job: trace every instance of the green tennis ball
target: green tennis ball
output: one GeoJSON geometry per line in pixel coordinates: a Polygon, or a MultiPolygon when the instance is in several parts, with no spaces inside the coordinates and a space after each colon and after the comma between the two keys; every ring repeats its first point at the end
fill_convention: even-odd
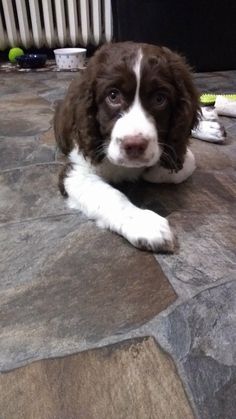
{"type": "Polygon", "coordinates": [[[9,61],[12,63],[16,63],[16,57],[18,57],[24,55],[24,51],[20,48],[16,47],[12,48],[11,48],[8,55],[9,61]]]}

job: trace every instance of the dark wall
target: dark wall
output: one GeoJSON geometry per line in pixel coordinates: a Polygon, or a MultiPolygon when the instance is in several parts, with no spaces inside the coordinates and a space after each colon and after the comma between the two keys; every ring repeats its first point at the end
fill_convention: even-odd
{"type": "Polygon", "coordinates": [[[189,63],[198,71],[204,71],[236,69],[236,0],[122,0],[112,0],[114,23],[114,36],[117,41],[131,40],[169,46],[171,48],[184,54],[187,58],[189,63]]]}

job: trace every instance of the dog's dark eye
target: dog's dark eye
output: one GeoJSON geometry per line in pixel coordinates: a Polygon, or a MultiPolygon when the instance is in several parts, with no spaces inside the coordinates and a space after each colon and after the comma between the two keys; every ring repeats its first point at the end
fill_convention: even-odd
{"type": "Polygon", "coordinates": [[[121,92],[117,89],[116,90],[115,88],[111,90],[106,98],[109,103],[110,104],[114,106],[120,105],[122,102],[122,96],[121,92]]]}
{"type": "Polygon", "coordinates": [[[157,93],[155,96],[155,101],[158,106],[160,106],[166,104],[167,99],[165,95],[160,93],[157,93]]]}

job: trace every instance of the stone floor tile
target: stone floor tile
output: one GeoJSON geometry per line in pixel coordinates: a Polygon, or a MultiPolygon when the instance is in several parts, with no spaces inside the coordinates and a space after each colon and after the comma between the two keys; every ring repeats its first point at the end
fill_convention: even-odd
{"type": "Polygon", "coordinates": [[[52,360],[41,361],[5,374],[0,375],[0,396],[1,412],[5,419],[49,419],[55,418],[66,419],[96,419],[101,418],[108,419],[142,419],[146,418],[155,419],[193,419],[194,416],[173,363],[169,357],[157,346],[152,338],[134,340],[96,350],[84,352],[80,354],[52,360]]]}
{"type": "MultiPolygon", "coordinates": [[[[50,88],[52,87],[53,88],[60,87],[61,84],[67,86],[69,82],[79,74],[78,72],[56,72],[38,73],[36,74],[32,72],[28,73],[25,73],[20,75],[23,80],[27,83],[29,82],[36,85],[38,81],[42,83],[50,88]]],[[[17,76],[16,75],[12,74],[13,78],[17,76]]],[[[8,75],[6,75],[6,78],[8,78],[8,75]]]]}
{"type": "Polygon", "coordinates": [[[9,73],[7,74],[1,73],[1,84],[0,88],[1,92],[1,98],[3,99],[4,96],[19,94],[20,95],[26,91],[26,89],[28,93],[30,92],[34,95],[40,90],[45,88],[45,86],[41,81],[39,77],[35,78],[35,76],[33,79],[28,76],[26,78],[24,75],[20,74],[16,75],[9,73]]]}
{"type": "Polygon", "coordinates": [[[195,82],[200,92],[207,93],[221,93],[219,94],[228,93],[235,93],[236,89],[235,71],[226,71],[228,72],[199,73],[195,73],[194,78],[195,82]]]}
{"type": "Polygon", "coordinates": [[[197,163],[197,167],[204,170],[208,172],[211,170],[217,170],[217,171],[231,168],[236,169],[236,143],[235,139],[236,135],[236,126],[227,129],[227,136],[226,143],[220,145],[201,141],[196,139],[191,141],[191,148],[195,155],[197,163]]]}
{"type": "Polygon", "coordinates": [[[57,83],[57,87],[56,85],[53,89],[52,86],[46,86],[45,84],[45,88],[40,91],[38,95],[39,95],[39,97],[43,98],[53,104],[57,102],[58,100],[62,100],[64,98],[65,94],[65,92],[70,83],[64,83],[60,86],[58,86],[58,81],[57,83]]]}
{"type": "MultiPolygon", "coordinates": [[[[228,143],[232,145],[232,148],[235,144],[236,128],[236,120],[235,118],[231,118],[232,123],[230,125],[227,130],[227,139],[228,143]]],[[[234,154],[235,152],[235,147],[234,149],[234,154]]]]}
{"type": "Polygon", "coordinates": [[[184,298],[188,298],[214,283],[232,281],[235,277],[236,243],[236,231],[235,218],[233,214],[228,212],[219,211],[219,214],[210,212],[208,214],[199,212],[191,213],[191,220],[188,212],[176,213],[170,216],[170,222],[175,228],[179,242],[179,250],[168,258],[166,255],[156,255],[157,260],[178,294],[184,298]]]}
{"type": "Polygon", "coordinates": [[[228,134],[228,128],[229,128],[234,125],[236,124],[236,122],[235,118],[230,117],[221,115],[220,117],[221,121],[226,129],[226,130],[228,134]]]}
{"type": "Polygon", "coordinates": [[[51,126],[50,130],[47,131],[39,135],[39,141],[40,145],[43,144],[48,146],[53,147],[54,151],[57,148],[55,140],[55,137],[53,128],[51,126]]]}
{"type": "Polygon", "coordinates": [[[86,222],[75,215],[68,215],[43,219],[3,226],[1,230],[1,278],[0,299],[1,313],[0,360],[1,370],[13,368],[30,360],[67,354],[96,345],[102,339],[121,334],[137,328],[152,318],[175,300],[176,295],[152,255],[146,252],[141,252],[130,245],[122,238],[108,231],[100,230],[91,222],[86,222]]]}
{"type": "Polygon", "coordinates": [[[235,388],[236,374],[236,335],[235,318],[236,296],[236,284],[235,276],[233,281],[210,289],[205,291],[178,307],[170,315],[163,317],[156,325],[156,336],[161,344],[173,357],[177,364],[182,377],[188,388],[188,394],[194,398],[197,409],[199,419],[234,419],[236,408],[235,388]]]}
{"type": "Polygon", "coordinates": [[[14,293],[14,289],[19,290],[21,286],[29,286],[34,284],[42,278],[41,272],[43,272],[47,264],[53,263],[54,258],[59,258],[70,249],[72,241],[78,250],[81,242],[77,243],[77,238],[81,240],[81,235],[79,231],[80,225],[87,221],[84,216],[78,217],[77,214],[68,214],[49,217],[44,217],[30,221],[24,221],[7,224],[0,226],[0,234],[1,254],[0,275],[1,279],[0,288],[2,292],[9,289],[14,293]]]}
{"type": "Polygon", "coordinates": [[[1,128],[0,133],[2,137],[30,136],[37,135],[42,132],[49,130],[53,116],[53,111],[49,102],[43,98],[41,98],[29,91],[25,91],[20,94],[16,93],[5,95],[0,98],[0,124],[1,128]]]}
{"type": "Polygon", "coordinates": [[[50,131],[41,136],[41,138],[33,137],[0,137],[0,170],[11,169],[37,163],[42,163],[51,162],[55,160],[56,147],[55,144],[54,136],[50,135],[50,131]]]}
{"type": "Polygon", "coordinates": [[[37,96],[37,92],[33,93],[32,91],[25,91],[20,93],[15,93],[7,94],[0,98],[0,107],[1,113],[11,110],[11,112],[24,112],[29,115],[29,111],[32,112],[35,110],[46,111],[49,107],[49,102],[46,100],[37,96]]]}
{"type": "Polygon", "coordinates": [[[3,172],[0,175],[0,191],[1,195],[0,208],[0,223],[20,221],[20,220],[32,218],[43,217],[56,214],[67,213],[68,209],[63,198],[61,196],[58,189],[58,175],[61,169],[61,165],[59,163],[51,164],[53,163],[46,164],[31,165],[16,169],[3,172]]]}

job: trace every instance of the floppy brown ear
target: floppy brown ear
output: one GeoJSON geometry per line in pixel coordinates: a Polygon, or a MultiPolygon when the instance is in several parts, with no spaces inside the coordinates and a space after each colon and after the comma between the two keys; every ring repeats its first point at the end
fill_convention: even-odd
{"type": "Polygon", "coordinates": [[[198,117],[199,105],[199,96],[193,82],[191,73],[188,66],[182,57],[166,48],[163,48],[168,63],[170,67],[173,79],[175,103],[173,105],[168,134],[165,141],[164,152],[161,158],[161,165],[173,171],[178,171],[182,169],[188,143],[192,128],[196,125],[198,117]]]}
{"type": "Polygon", "coordinates": [[[71,83],[65,98],[58,106],[55,113],[54,123],[54,127],[57,144],[64,154],[68,154],[77,144],[80,150],[85,156],[89,156],[94,162],[99,161],[102,157],[101,152],[97,153],[96,151],[99,147],[102,141],[98,123],[96,119],[97,109],[95,98],[95,84],[96,80],[91,69],[91,65],[71,83]]]}

